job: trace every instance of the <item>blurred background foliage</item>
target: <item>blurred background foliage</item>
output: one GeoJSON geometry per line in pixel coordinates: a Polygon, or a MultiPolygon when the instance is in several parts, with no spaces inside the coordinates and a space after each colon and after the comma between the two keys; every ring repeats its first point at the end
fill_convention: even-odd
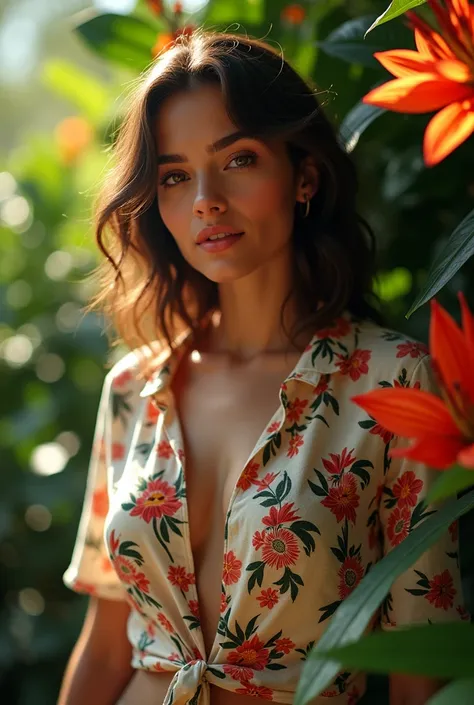
{"type": "MultiPolygon", "coordinates": [[[[61,577],[69,561],[80,513],[99,394],[106,363],[126,352],[122,348],[110,353],[100,317],[82,312],[92,292],[85,278],[98,261],[91,224],[91,204],[110,157],[109,145],[120,120],[120,101],[138,74],[176,33],[198,25],[247,33],[280,45],[295,67],[316,83],[327,111],[338,125],[369,89],[390,77],[372,57],[373,51],[412,46],[412,34],[400,19],[375,29],[364,41],[364,32],[387,7],[387,0],[302,0],[297,4],[276,0],[189,0],[178,5],[154,0],[67,0],[0,0],[0,85],[2,105],[0,139],[0,690],[4,705],[54,705],[64,667],[79,630],[87,601],[64,588],[61,577]]],[[[379,274],[377,289],[386,307],[390,325],[426,342],[430,307],[424,306],[408,320],[404,316],[425,281],[430,264],[453,230],[471,208],[474,197],[474,139],[470,140],[438,166],[428,170],[423,164],[421,148],[427,117],[385,113],[363,133],[353,152],[360,173],[360,210],[376,232],[379,274]]],[[[474,304],[474,266],[472,258],[440,293],[439,301],[457,317],[456,291],[462,289],[474,304]]],[[[462,539],[466,593],[473,609],[473,549],[462,539]]],[[[467,535],[473,517],[466,517],[461,536],[467,535]]]]}

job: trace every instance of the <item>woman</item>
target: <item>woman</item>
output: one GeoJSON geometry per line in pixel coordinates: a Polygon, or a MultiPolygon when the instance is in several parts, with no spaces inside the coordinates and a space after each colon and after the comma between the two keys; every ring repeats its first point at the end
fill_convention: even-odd
{"type": "MultiPolygon", "coordinates": [[[[116,163],[98,211],[97,234],[106,265],[99,298],[132,351],[108,372],[101,399],[85,503],[74,555],[64,580],[71,589],[92,595],[85,625],[66,671],[59,705],[161,705],[250,705],[259,699],[291,704],[303,663],[336,609],[377,559],[400,542],[425,515],[422,502],[432,478],[426,468],[388,456],[388,449],[399,443],[351,402],[352,396],[384,384],[431,387],[428,357],[423,346],[383,328],[371,300],[373,254],[368,229],[356,212],[356,174],[310,87],[265,43],[236,36],[198,32],[160,56],[135,89],[116,146],[116,163]]],[[[375,623],[387,629],[404,624],[459,618],[463,611],[456,561],[456,538],[452,531],[397,582],[375,623]]],[[[424,679],[392,675],[391,705],[423,705],[437,685],[424,679]]],[[[354,705],[365,691],[365,675],[344,671],[316,702],[354,705]]]]}

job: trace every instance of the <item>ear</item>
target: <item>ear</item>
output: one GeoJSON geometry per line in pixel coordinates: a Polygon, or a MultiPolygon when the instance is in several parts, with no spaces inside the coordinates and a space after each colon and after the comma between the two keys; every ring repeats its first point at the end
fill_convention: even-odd
{"type": "Polygon", "coordinates": [[[298,168],[296,184],[296,200],[299,202],[304,203],[313,197],[318,190],[319,186],[319,171],[313,156],[308,155],[308,156],[304,158],[298,168]]]}

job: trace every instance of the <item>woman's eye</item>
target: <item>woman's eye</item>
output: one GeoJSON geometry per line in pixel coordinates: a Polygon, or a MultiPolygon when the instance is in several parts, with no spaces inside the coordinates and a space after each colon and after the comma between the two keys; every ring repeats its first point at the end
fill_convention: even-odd
{"type": "Polygon", "coordinates": [[[235,163],[235,167],[230,168],[241,168],[254,165],[258,156],[254,154],[241,154],[233,158],[229,164],[229,166],[235,163]]]}
{"type": "Polygon", "coordinates": [[[159,184],[165,187],[172,187],[178,184],[187,179],[186,174],[178,172],[172,172],[174,173],[169,173],[162,177],[159,184]]]}

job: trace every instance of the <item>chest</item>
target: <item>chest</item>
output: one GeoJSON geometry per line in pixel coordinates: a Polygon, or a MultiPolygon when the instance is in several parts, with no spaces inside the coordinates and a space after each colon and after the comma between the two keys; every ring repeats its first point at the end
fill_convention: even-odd
{"type": "Polygon", "coordinates": [[[244,468],[259,440],[280,410],[280,387],[295,361],[291,359],[279,365],[275,364],[267,370],[260,368],[254,371],[237,369],[233,370],[219,368],[211,365],[198,369],[187,370],[176,390],[176,406],[180,421],[186,460],[185,469],[190,531],[194,551],[208,542],[210,534],[222,536],[226,513],[235,487],[244,468]]]}

